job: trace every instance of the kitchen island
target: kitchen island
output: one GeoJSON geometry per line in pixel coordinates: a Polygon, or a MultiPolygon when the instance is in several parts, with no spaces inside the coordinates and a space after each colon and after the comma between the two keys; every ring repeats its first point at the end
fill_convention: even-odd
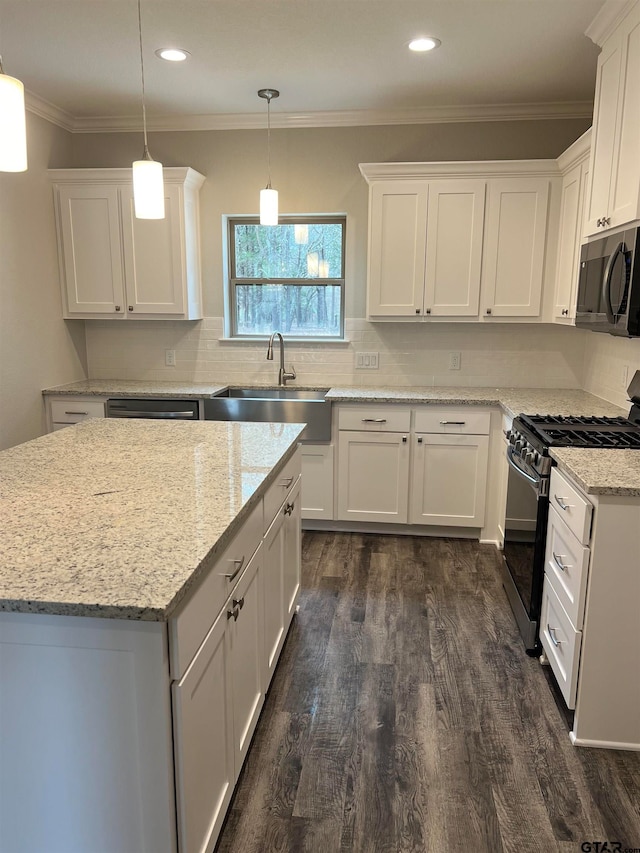
{"type": "Polygon", "coordinates": [[[295,609],[299,587],[299,425],[92,420],[0,453],[0,683],[0,849],[4,851],[186,851],[213,847],[264,700],[264,696],[295,609]]]}

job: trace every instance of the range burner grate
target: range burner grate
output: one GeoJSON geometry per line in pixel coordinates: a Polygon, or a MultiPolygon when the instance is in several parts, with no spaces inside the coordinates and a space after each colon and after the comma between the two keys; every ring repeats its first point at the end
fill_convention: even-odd
{"type": "Polygon", "coordinates": [[[539,415],[521,415],[520,420],[547,446],[563,446],[567,447],[625,449],[640,449],[640,426],[622,417],[582,416],[551,416],[539,415]]]}

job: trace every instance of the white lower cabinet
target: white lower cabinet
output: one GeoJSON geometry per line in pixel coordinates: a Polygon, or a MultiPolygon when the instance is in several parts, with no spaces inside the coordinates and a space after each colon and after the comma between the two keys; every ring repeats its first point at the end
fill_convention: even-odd
{"type": "Polygon", "coordinates": [[[406,523],[408,519],[409,449],[408,433],[395,433],[359,431],[343,431],[339,433],[338,519],[369,522],[406,523]]]}
{"type": "Polygon", "coordinates": [[[485,435],[452,435],[416,434],[413,439],[412,483],[409,521],[413,524],[428,524],[463,527],[480,527],[484,524],[489,438],[485,435]]]}
{"type": "Polygon", "coordinates": [[[264,582],[263,586],[264,652],[263,659],[265,692],[267,690],[274,672],[297,602],[300,584],[301,554],[300,525],[300,478],[285,499],[267,532],[264,541],[264,582]]]}
{"type": "Polygon", "coordinates": [[[333,444],[303,444],[301,448],[302,476],[301,512],[303,519],[319,519],[332,520],[334,516],[333,506],[334,484],[333,466],[334,462],[334,451],[333,444]]]}
{"type": "Polygon", "coordinates": [[[74,396],[67,398],[48,398],[46,404],[46,410],[47,428],[49,432],[82,422],[90,418],[105,418],[105,400],[94,396],[74,396]]]}
{"type": "Polygon", "coordinates": [[[576,630],[561,604],[547,575],[544,582],[540,622],[540,639],[568,708],[573,710],[576,706],[576,697],[578,677],[578,667],[582,636],[581,632],[576,630]]]}
{"type": "Polygon", "coordinates": [[[174,744],[179,846],[180,853],[198,853],[212,848],[222,823],[233,791],[235,779],[232,690],[231,683],[231,649],[228,635],[226,610],[223,610],[183,678],[172,685],[172,697],[174,721],[174,744]]]}

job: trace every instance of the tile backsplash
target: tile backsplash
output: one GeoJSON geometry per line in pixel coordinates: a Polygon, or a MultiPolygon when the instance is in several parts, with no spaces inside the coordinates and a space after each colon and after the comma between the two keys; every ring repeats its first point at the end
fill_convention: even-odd
{"type": "Polygon", "coordinates": [[[609,335],[585,331],[585,349],[583,387],[590,392],[625,408],[628,407],[627,387],[636,370],[640,369],[640,339],[636,338],[632,339],[620,338],[609,335]]]}
{"type": "MultiPolygon", "coordinates": [[[[581,387],[585,360],[585,334],[574,329],[547,325],[504,325],[371,323],[356,318],[346,320],[347,343],[301,343],[285,340],[285,364],[295,366],[299,385],[483,386],[581,387]],[[356,369],[356,357],[358,352],[379,353],[378,369],[356,369]],[[460,370],[449,370],[451,352],[460,354],[460,370]]],[[[223,323],[219,316],[191,323],[180,321],[86,321],[86,332],[89,379],[146,379],[234,383],[272,383],[277,381],[278,353],[274,353],[274,362],[266,361],[266,342],[222,341],[223,323]],[[176,366],[165,367],[166,349],[175,350],[176,366]]]]}

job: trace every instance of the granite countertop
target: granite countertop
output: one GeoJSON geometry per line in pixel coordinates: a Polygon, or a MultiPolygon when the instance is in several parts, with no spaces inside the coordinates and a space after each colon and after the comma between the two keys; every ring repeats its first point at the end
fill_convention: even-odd
{"type": "Polygon", "coordinates": [[[201,575],[213,564],[285,462],[295,451],[303,425],[293,424],[240,423],[93,419],[82,424],[55,432],[0,453],[0,610],[157,621],[166,621],[201,575]]]}
{"type": "MultiPolygon", "coordinates": [[[[530,414],[621,416],[628,416],[628,411],[584,391],[570,389],[515,388],[435,386],[394,388],[388,387],[345,387],[330,387],[327,398],[333,402],[433,404],[499,406],[511,417],[524,412],[530,414]]],[[[86,395],[132,397],[169,397],[200,398],[213,397],[230,387],[229,383],[211,384],[121,380],[85,380],[45,389],[43,393],[47,395],[86,395]]],[[[303,386],[293,383],[289,387],[308,388],[321,386],[303,386]]],[[[274,387],[250,384],[241,387],[274,387]]]]}
{"type": "Polygon", "coordinates": [[[610,495],[636,497],[640,495],[640,451],[632,449],[591,449],[569,448],[552,448],[549,453],[556,460],[559,468],[587,494],[598,495],[610,495]]]}

